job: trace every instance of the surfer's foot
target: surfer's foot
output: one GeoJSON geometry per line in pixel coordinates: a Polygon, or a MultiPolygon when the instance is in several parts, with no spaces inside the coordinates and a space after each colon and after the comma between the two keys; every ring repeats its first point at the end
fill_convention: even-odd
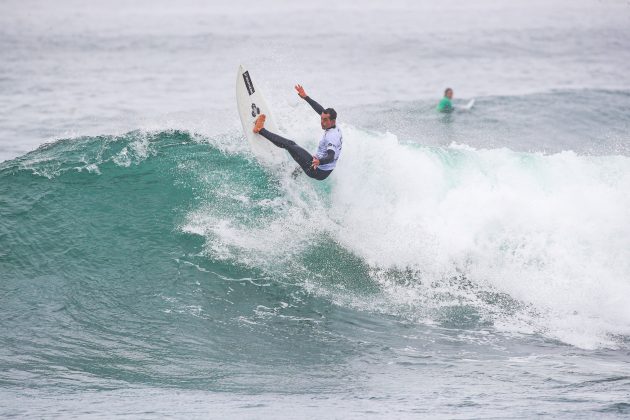
{"type": "Polygon", "coordinates": [[[266,118],[265,114],[260,114],[256,120],[254,125],[253,132],[255,133],[259,133],[264,127],[265,120],[266,118]]]}

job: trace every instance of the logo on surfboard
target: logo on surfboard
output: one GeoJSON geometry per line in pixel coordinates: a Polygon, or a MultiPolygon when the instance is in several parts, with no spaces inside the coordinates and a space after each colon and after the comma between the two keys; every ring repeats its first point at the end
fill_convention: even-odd
{"type": "Polygon", "coordinates": [[[251,113],[252,117],[255,117],[260,114],[260,108],[257,107],[255,103],[252,103],[251,106],[252,110],[251,113]]]}
{"type": "Polygon", "coordinates": [[[246,71],[242,74],[245,84],[245,85],[250,96],[255,92],[255,90],[253,84],[249,75],[248,71],[246,71]]]}

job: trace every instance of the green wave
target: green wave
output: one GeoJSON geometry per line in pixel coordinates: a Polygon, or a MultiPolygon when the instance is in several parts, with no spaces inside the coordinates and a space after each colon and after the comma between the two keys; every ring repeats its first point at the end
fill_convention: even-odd
{"type": "MultiPolygon", "coordinates": [[[[544,332],[548,301],[565,296],[566,277],[555,272],[568,269],[560,251],[587,252],[588,247],[570,249],[572,242],[548,248],[563,239],[564,226],[547,222],[584,201],[575,191],[586,188],[601,196],[603,206],[622,193],[627,177],[624,157],[583,157],[570,153],[549,156],[514,152],[506,149],[478,150],[456,145],[448,148],[400,145],[392,135],[380,136],[347,127],[349,156],[330,181],[319,183],[290,175],[292,169],[275,172],[265,168],[246,152],[224,146],[239,143],[237,136],[209,138],[185,131],[133,132],[118,136],[79,137],[50,143],[24,156],[0,164],[0,291],[8,297],[1,311],[13,324],[50,330],[51,342],[64,336],[64,327],[86,334],[67,338],[80,352],[82,340],[126,342],[136,335],[151,341],[161,327],[188,330],[190,320],[215,322],[211,333],[221,335],[223,343],[235,340],[232,329],[245,323],[260,323],[279,315],[316,322],[332,305],[345,310],[391,315],[415,322],[427,320],[448,327],[484,328],[497,320],[544,332]],[[519,208],[531,198],[547,210],[531,215],[519,208]],[[385,158],[374,157],[371,141],[387,146],[385,158]],[[550,287],[551,293],[538,294],[539,287],[550,287]],[[549,283],[550,275],[555,276],[558,286],[549,283]],[[409,178],[418,169],[423,176],[409,178]]],[[[603,234],[587,225],[576,237],[597,250],[603,234]]],[[[590,287],[588,276],[582,277],[577,289],[590,287]]],[[[574,218],[583,220],[583,211],[578,208],[574,218]]],[[[603,233],[611,226],[598,222],[603,233]]],[[[614,268],[623,273],[623,263],[614,268]]],[[[585,202],[596,202],[597,194],[585,202]]]]}

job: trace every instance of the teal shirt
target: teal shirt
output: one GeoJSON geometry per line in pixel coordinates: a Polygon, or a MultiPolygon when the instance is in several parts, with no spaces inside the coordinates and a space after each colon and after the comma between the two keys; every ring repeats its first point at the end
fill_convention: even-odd
{"type": "Polygon", "coordinates": [[[437,111],[441,112],[448,113],[453,111],[453,107],[450,99],[445,96],[441,100],[437,106],[437,111]]]}

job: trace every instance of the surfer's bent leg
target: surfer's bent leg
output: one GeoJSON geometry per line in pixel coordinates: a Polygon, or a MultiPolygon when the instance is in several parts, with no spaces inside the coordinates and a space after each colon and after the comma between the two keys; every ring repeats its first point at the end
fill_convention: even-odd
{"type": "Polygon", "coordinates": [[[294,141],[284,138],[263,128],[259,133],[261,135],[278,147],[286,149],[292,157],[308,175],[307,169],[310,169],[312,161],[312,157],[310,153],[296,144],[294,141]]]}
{"type": "Polygon", "coordinates": [[[262,135],[264,137],[280,148],[286,149],[294,160],[296,161],[305,173],[309,177],[321,180],[325,179],[332,171],[315,170],[311,167],[313,158],[310,153],[298,145],[293,141],[271,132],[264,128],[262,128],[258,134],[262,135]]]}

